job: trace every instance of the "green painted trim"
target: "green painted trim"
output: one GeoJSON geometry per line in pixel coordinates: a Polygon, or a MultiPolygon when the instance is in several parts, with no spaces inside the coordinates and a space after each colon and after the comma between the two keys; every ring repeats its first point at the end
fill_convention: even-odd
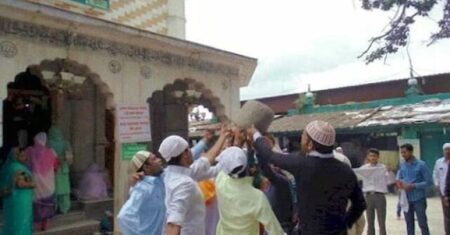
{"type": "Polygon", "coordinates": [[[71,1],[79,3],[85,5],[97,8],[104,10],[109,10],[110,8],[110,0],[71,0],[71,1]]]}
{"type": "Polygon", "coordinates": [[[300,110],[298,109],[289,109],[287,113],[288,116],[291,116],[300,114],[300,110]]]}
{"type": "MultiPolygon", "coordinates": [[[[413,138],[411,137],[417,138],[418,134],[422,133],[431,132],[441,132],[445,128],[447,133],[450,133],[450,123],[419,123],[421,124],[399,125],[372,126],[364,127],[360,127],[335,129],[337,134],[360,134],[383,133],[396,133],[404,138],[413,138]],[[403,134],[405,129],[407,129],[407,134],[403,134]],[[415,136],[411,136],[414,132],[415,136]]],[[[299,135],[301,131],[289,131],[285,132],[271,132],[277,136],[281,136],[285,135],[288,136],[292,136],[299,135]]]]}
{"type": "Polygon", "coordinates": [[[338,105],[306,106],[304,106],[301,110],[295,109],[288,110],[288,116],[303,114],[321,113],[332,112],[350,111],[352,110],[371,109],[386,106],[395,106],[419,103],[429,99],[450,99],[450,93],[437,93],[439,94],[423,95],[419,95],[404,97],[395,98],[378,100],[360,103],[350,103],[338,105]]]}

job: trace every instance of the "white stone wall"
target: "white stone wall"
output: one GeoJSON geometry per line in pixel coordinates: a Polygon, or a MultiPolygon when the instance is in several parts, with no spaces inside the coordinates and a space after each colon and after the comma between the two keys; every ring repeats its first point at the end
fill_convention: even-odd
{"type": "Polygon", "coordinates": [[[156,62],[146,63],[129,59],[122,56],[111,56],[105,53],[92,52],[88,50],[60,48],[38,43],[34,44],[27,40],[22,40],[18,38],[0,36],[0,42],[5,41],[13,42],[17,48],[17,55],[12,58],[6,58],[0,55],[0,84],[2,84],[0,90],[0,98],[6,98],[6,84],[14,79],[17,74],[25,70],[29,65],[38,64],[43,60],[50,60],[58,58],[68,58],[88,66],[92,72],[97,73],[100,77],[109,87],[114,94],[115,103],[145,103],[154,91],[162,89],[166,84],[170,84],[179,78],[191,78],[201,82],[209,89],[220,98],[221,102],[225,107],[227,116],[231,117],[233,107],[239,107],[238,84],[230,78],[222,75],[198,71],[191,68],[169,66],[156,62]],[[113,73],[109,70],[108,65],[112,60],[118,61],[121,65],[121,71],[117,73],[113,73]],[[142,65],[150,68],[152,73],[150,79],[145,79],[141,74],[142,65]],[[230,83],[229,87],[223,86],[230,83]]]}

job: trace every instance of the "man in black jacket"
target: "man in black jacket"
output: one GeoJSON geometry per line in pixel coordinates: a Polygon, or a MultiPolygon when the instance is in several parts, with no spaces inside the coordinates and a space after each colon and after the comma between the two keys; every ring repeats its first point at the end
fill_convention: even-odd
{"type": "Polygon", "coordinates": [[[292,186],[288,177],[284,175],[282,171],[276,167],[267,163],[263,158],[258,158],[262,160],[258,162],[260,167],[262,174],[270,181],[271,187],[268,194],[269,200],[273,211],[281,225],[283,229],[287,235],[292,235],[297,234],[293,231],[296,224],[297,216],[296,209],[297,211],[297,203],[297,198],[293,198],[296,194],[291,192],[292,186]]]}
{"type": "Polygon", "coordinates": [[[261,161],[265,164],[269,162],[292,173],[295,177],[297,185],[298,195],[298,210],[300,222],[301,235],[345,235],[347,231],[363,213],[366,208],[366,205],[362,191],[357,182],[356,176],[349,167],[334,158],[333,152],[333,148],[335,141],[335,130],[330,124],[322,121],[313,121],[307,125],[303,133],[301,141],[302,152],[306,154],[294,155],[283,155],[272,151],[267,145],[261,135],[256,129],[251,128],[247,131],[253,136],[255,149],[261,161]],[[347,205],[350,200],[352,205],[347,212],[347,205]]]}

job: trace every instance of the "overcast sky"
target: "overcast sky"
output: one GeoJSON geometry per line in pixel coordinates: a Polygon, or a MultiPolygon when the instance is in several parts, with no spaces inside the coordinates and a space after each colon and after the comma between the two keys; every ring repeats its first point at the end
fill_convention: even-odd
{"type": "MultiPolygon", "coordinates": [[[[409,76],[409,66],[405,50],[388,58],[386,64],[382,61],[366,65],[363,60],[356,58],[366,47],[371,36],[377,36],[386,25],[393,14],[376,11],[371,12],[360,9],[360,0],[186,0],[187,39],[218,48],[257,58],[258,66],[248,87],[241,88],[241,99],[247,99],[305,92],[309,83],[313,91],[356,84],[405,78],[409,76]]],[[[420,75],[450,72],[450,40],[441,41],[427,48],[430,34],[436,30],[436,22],[442,13],[442,7],[435,9],[431,18],[418,21],[412,30],[411,44],[409,48],[415,71],[420,75]]]]}

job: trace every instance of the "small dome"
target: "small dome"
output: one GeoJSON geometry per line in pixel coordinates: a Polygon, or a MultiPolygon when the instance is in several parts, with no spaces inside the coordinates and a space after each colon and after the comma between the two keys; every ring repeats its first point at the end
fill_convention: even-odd
{"type": "Polygon", "coordinates": [[[412,78],[408,79],[408,85],[410,86],[414,86],[418,85],[418,82],[416,78],[412,78]]]}

